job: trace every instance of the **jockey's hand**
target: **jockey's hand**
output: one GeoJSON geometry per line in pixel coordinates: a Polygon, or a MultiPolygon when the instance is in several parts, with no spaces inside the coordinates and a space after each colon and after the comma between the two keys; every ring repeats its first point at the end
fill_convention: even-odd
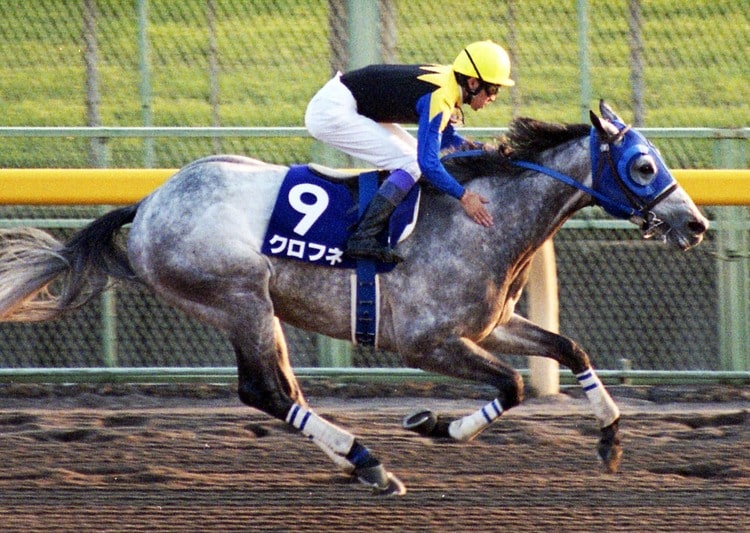
{"type": "Polygon", "coordinates": [[[461,206],[469,217],[476,223],[486,227],[489,227],[493,225],[493,219],[491,215],[484,205],[485,204],[489,203],[489,199],[477,193],[470,191],[467,188],[460,200],[461,206]]]}

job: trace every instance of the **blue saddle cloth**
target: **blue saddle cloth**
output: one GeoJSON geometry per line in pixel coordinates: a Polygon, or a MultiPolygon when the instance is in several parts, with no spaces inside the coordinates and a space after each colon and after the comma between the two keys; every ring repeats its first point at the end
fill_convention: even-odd
{"type": "MultiPolygon", "coordinates": [[[[344,257],[345,244],[358,219],[358,208],[350,188],[345,184],[327,180],[310,170],[307,165],[295,165],[290,168],[279,192],[261,250],[265,255],[285,258],[338,268],[356,268],[357,261],[344,257]]],[[[381,242],[395,246],[406,228],[413,220],[419,196],[419,188],[414,186],[405,199],[394,211],[387,231],[383,231],[380,237],[381,242]]],[[[377,264],[377,272],[389,271],[394,267],[394,263],[377,264]]]]}

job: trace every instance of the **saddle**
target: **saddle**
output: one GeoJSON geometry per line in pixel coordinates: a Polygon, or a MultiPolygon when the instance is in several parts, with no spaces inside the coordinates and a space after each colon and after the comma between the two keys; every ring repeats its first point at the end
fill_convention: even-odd
{"type": "Polygon", "coordinates": [[[359,178],[360,175],[368,171],[364,171],[361,169],[342,169],[334,168],[315,163],[308,163],[307,167],[312,172],[326,179],[329,179],[335,181],[345,181],[352,180],[355,178],[359,178]]]}
{"type": "MultiPolygon", "coordinates": [[[[346,242],[360,216],[359,199],[363,198],[365,206],[387,175],[386,171],[372,170],[338,169],[312,164],[291,166],[285,177],[277,197],[261,250],[265,255],[307,262],[334,268],[357,268],[357,261],[343,256],[346,242]]],[[[419,187],[413,187],[405,199],[395,210],[390,220],[389,227],[379,236],[383,244],[393,248],[410,235],[416,222],[421,191],[419,187]]],[[[394,263],[377,263],[377,272],[386,272],[395,267],[394,263]]]]}

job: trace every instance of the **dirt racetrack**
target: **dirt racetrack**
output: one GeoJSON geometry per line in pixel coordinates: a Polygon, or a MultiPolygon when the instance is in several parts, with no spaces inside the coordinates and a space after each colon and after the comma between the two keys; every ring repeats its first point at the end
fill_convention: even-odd
{"type": "Polygon", "coordinates": [[[461,444],[428,440],[400,429],[400,420],[416,408],[428,407],[442,414],[466,414],[485,402],[445,388],[383,386],[383,390],[342,386],[312,387],[307,396],[318,412],[350,428],[409,488],[405,497],[377,497],[335,470],[332,464],[315,446],[259,412],[241,406],[228,386],[66,386],[7,385],[0,387],[0,531],[618,531],[750,531],[750,390],[730,387],[679,387],[611,389],[621,408],[624,455],[620,474],[603,474],[594,453],[599,430],[584,400],[575,392],[544,399],[531,399],[507,414],[473,443],[461,444]]]}

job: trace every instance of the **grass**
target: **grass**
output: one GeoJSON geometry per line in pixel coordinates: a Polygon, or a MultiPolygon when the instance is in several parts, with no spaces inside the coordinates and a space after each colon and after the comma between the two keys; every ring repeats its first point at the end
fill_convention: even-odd
{"type": "MultiPolygon", "coordinates": [[[[580,122],[579,60],[576,5],[572,0],[549,5],[545,0],[527,0],[506,4],[486,0],[462,4],[460,11],[443,12],[431,0],[394,1],[397,15],[395,56],[398,62],[450,62],[463,44],[488,36],[502,43],[515,43],[513,76],[519,81],[512,96],[505,90],[494,105],[477,114],[466,109],[468,126],[503,126],[516,114],[563,122],[580,122]]],[[[750,122],[750,72],[748,7],[732,0],[700,0],[688,3],[676,0],[643,1],[646,127],[747,127],[750,122]]],[[[226,126],[301,126],[307,101],[331,74],[327,2],[320,0],[237,1],[215,0],[219,78],[220,122],[226,126]]],[[[18,0],[0,3],[0,92],[4,106],[0,126],[78,126],[86,123],[81,3],[76,0],[18,0]]],[[[207,3],[201,0],[150,0],[148,35],[151,54],[152,123],[163,126],[211,126],[207,3]]],[[[136,11],[131,2],[97,1],[102,124],[112,126],[142,126],[136,11]]],[[[607,98],[626,119],[632,119],[629,76],[627,7],[620,0],[604,0],[589,3],[592,108],[599,97],[607,98]]],[[[36,139],[0,138],[0,167],[88,166],[87,143],[36,139]]],[[[247,154],[285,164],[309,159],[310,140],[222,140],[222,149],[259,150],[247,154]]],[[[157,166],[177,166],[212,149],[210,140],[158,140],[157,166]]],[[[111,165],[140,166],[142,140],[115,140],[109,143],[111,165]]],[[[711,156],[702,152],[690,162],[696,166],[711,166],[711,156]]]]}

